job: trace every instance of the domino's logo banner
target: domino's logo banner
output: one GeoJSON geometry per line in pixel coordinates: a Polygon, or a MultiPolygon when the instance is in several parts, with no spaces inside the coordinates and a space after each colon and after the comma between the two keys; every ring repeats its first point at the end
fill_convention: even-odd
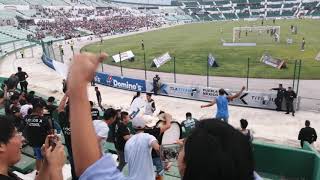
{"type": "Polygon", "coordinates": [[[142,80],[130,78],[115,76],[110,75],[105,73],[101,73],[97,72],[95,76],[95,79],[96,83],[117,88],[134,91],[142,91],[142,92],[146,91],[146,84],[144,80],[142,80]]]}

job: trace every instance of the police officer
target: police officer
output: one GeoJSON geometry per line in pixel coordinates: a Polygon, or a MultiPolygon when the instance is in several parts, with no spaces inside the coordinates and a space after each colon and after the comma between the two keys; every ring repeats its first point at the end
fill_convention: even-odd
{"type": "Polygon", "coordinates": [[[159,88],[159,82],[160,78],[159,75],[156,74],[154,78],[153,79],[153,90],[155,95],[157,95],[159,88]]]}
{"type": "Polygon", "coordinates": [[[277,96],[275,100],[275,105],[277,106],[276,110],[279,111],[283,110],[282,109],[282,104],[284,96],[285,96],[286,91],[285,87],[284,89],[282,83],[281,85],[280,83],[278,88],[273,88],[270,90],[276,90],[277,92],[277,96]]]}
{"type": "Polygon", "coordinates": [[[287,110],[286,114],[290,114],[288,113],[292,112],[292,116],[294,116],[295,111],[294,109],[293,102],[296,97],[297,97],[296,93],[292,90],[292,87],[288,87],[288,92],[287,90],[285,94],[286,106],[287,110]]]}

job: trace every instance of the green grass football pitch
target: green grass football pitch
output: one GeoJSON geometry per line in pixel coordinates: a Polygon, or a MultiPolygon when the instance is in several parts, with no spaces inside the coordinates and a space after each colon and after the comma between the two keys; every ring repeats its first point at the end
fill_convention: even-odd
{"type": "MultiPolygon", "coordinates": [[[[280,43],[275,43],[271,37],[265,32],[261,34],[252,32],[248,32],[248,36],[245,36],[245,32],[241,32],[241,38],[240,42],[257,42],[257,47],[223,47],[221,41],[232,42],[232,33],[233,27],[256,26],[261,26],[261,21],[238,21],[197,23],[173,27],[114,39],[106,40],[101,44],[99,42],[86,46],[81,50],[97,53],[101,51],[106,52],[111,56],[124,51],[132,50],[135,55],[135,62],[124,61],[122,65],[129,68],[144,69],[143,51],[141,47],[141,40],[144,40],[146,55],[147,69],[152,71],[173,72],[173,61],[168,62],[158,69],[150,67],[153,59],[169,51],[171,56],[176,58],[176,72],[183,74],[191,74],[206,75],[206,65],[208,53],[212,53],[218,62],[219,68],[210,68],[209,75],[220,76],[246,77],[247,73],[247,59],[250,58],[250,77],[265,78],[293,78],[294,64],[295,60],[302,60],[301,79],[320,79],[320,61],[315,60],[316,55],[320,52],[320,20],[296,20],[277,20],[274,26],[281,26],[280,43]],[[261,63],[260,58],[265,52],[274,57],[286,60],[288,68],[279,70],[261,63]],[[298,26],[298,35],[293,35],[289,29],[291,25],[298,26]],[[306,41],[305,51],[300,50],[302,39],[304,37],[306,41]],[[293,38],[293,44],[287,44],[287,38],[293,38]]],[[[113,62],[111,57],[104,62],[113,65],[121,65],[113,62]]],[[[263,25],[273,25],[273,21],[265,21],[263,25]]]]}

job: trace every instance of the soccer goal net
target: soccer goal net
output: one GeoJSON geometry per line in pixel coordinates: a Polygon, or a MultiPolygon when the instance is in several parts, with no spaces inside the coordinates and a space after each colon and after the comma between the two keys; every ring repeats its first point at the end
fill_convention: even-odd
{"type": "Polygon", "coordinates": [[[261,43],[280,42],[280,26],[254,26],[250,27],[234,27],[233,30],[233,42],[248,42],[261,43]]]}

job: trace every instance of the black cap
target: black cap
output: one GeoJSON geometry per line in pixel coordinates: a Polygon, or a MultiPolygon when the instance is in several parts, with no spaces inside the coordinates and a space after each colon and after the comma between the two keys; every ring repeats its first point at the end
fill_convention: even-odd
{"type": "Polygon", "coordinates": [[[42,99],[38,98],[33,98],[31,102],[32,105],[34,109],[37,108],[43,108],[45,106],[42,99]]]}

